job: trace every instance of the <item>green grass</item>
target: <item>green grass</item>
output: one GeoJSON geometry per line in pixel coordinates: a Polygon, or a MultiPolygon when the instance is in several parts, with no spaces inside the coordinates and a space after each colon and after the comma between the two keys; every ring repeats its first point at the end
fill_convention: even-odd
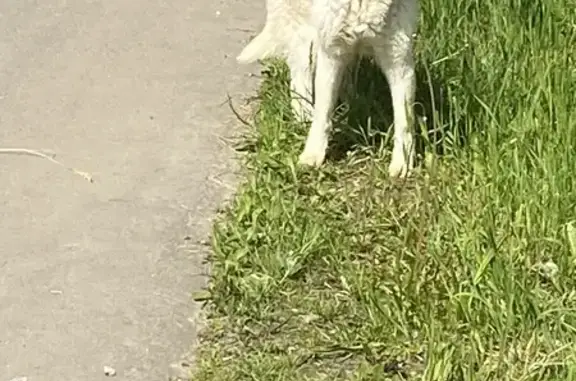
{"type": "Polygon", "coordinates": [[[570,223],[576,221],[576,6],[575,0],[422,0],[422,14],[417,46],[420,126],[425,159],[409,181],[393,181],[386,176],[390,153],[389,130],[392,112],[384,78],[368,61],[363,63],[339,110],[331,155],[325,166],[317,170],[299,168],[296,162],[308,129],[290,117],[286,67],[280,62],[267,64],[254,126],[243,140],[246,162],[246,178],[229,210],[215,223],[213,265],[208,311],[210,319],[199,354],[196,381],[406,380],[576,380],[576,234],[570,223]]]}

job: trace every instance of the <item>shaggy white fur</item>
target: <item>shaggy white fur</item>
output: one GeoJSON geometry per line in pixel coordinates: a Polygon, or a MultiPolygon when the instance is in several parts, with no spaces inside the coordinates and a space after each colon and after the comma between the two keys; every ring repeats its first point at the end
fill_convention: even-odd
{"type": "Polygon", "coordinates": [[[358,55],[373,55],[387,79],[392,94],[394,117],[394,145],[389,171],[390,176],[406,177],[414,166],[413,122],[413,106],[415,94],[415,80],[412,42],[416,29],[419,9],[417,0],[267,0],[267,14],[266,23],[261,33],[246,46],[237,59],[243,64],[273,56],[285,57],[291,72],[292,108],[297,116],[305,119],[312,117],[312,122],[304,150],[300,156],[300,163],[317,166],[323,164],[332,127],[332,115],[344,70],[350,61],[358,55]]]}

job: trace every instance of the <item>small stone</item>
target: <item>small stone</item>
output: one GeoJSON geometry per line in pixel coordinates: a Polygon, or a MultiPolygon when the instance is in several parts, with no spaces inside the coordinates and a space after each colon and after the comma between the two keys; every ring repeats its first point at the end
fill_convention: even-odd
{"type": "Polygon", "coordinates": [[[555,278],[559,271],[559,270],[558,266],[552,261],[550,260],[546,261],[548,262],[542,263],[541,262],[537,264],[537,268],[542,276],[545,278],[551,280],[549,279],[555,278]]]}
{"type": "Polygon", "coordinates": [[[315,314],[307,314],[302,316],[304,323],[309,324],[320,319],[320,316],[315,314]]]}
{"type": "Polygon", "coordinates": [[[170,374],[171,380],[178,381],[180,381],[189,380],[191,375],[190,373],[190,369],[189,364],[182,362],[178,363],[176,363],[170,364],[170,374]]]}
{"type": "Polygon", "coordinates": [[[105,376],[112,377],[114,377],[116,374],[116,370],[113,368],[109,366],[104,366],[104,372],[105,376]]]}

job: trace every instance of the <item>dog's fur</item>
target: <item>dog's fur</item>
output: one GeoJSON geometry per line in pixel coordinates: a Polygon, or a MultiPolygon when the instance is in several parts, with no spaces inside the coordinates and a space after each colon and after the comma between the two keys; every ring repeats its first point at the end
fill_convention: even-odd
{"type": "Polygon", "coordinates": [[[332,126],[332,115],[344,70],[351,59],[358,55],[372,54],[386,77],[392,94],[394,117],[394,146],[389,171],[391,176],[405,177],[414,166],[413,119],[413,107],[415,92],[415,78],[412,46],[418,18],[418,0],[267,0],[267,14],[266,23],[261,33],[246,46],[237,59],[243,64],[274,56],[286,58],[291,73],[292,107],[296,115],[302,118],[313,118],[304,150],[300,156],[300,163],[318,166],[323,163],[332,126]],[[311,98],[314,92],[313,108],[311,98]]]}

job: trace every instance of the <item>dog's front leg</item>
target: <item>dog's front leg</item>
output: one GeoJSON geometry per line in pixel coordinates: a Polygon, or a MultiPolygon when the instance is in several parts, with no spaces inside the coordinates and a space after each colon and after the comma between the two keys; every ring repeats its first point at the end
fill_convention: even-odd
{"type": "Polygon", "coordinates": [[[314,87],[315,96],[313,118],[304,149],[299,159],[301,164],[315,166],[320,166],[324,161],[330,135],[332,128],[332,115],[335,105],[344,70],[348,61],[346,57],[332,55],[325,51],[324,47],[319,47],[317,51],[317,57],[314,87]]]}
{"type": "Polygon", "coordinates": [[[312,118],[313,110],[313,65],[311,60],[312,48],[312,40],[305,37],[301,37],[292,41],[289,54],[287,58],[287,63],[290,69],[291,108],[294,115],[299,121],[308,121],[312,118]]]}

